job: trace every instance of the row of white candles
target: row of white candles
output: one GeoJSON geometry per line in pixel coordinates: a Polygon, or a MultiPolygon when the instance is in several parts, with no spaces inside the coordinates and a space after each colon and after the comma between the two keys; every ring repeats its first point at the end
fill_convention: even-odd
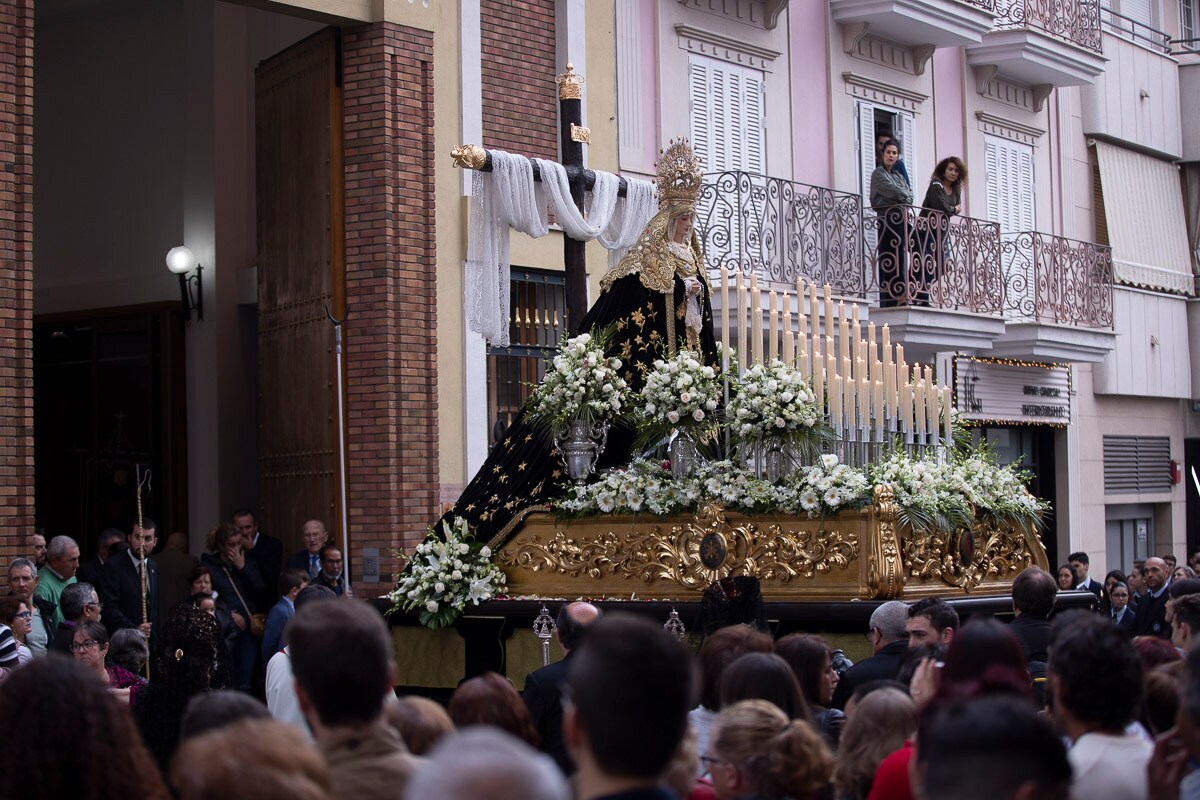
{"type": "Polygon", "coordinates": [[[873,322],[861,326],[858,303],[850,303],[848,316],[845,301],[833,302],[830,285],[824,285],[819,299],[816,284],[807,284],[808,311],[804,308],[805,288],[802,278],[796,280],[797,313],[794,326],[789,292],[768,292],[767,331],[763,331],[764,313],[756,275],[752,273],[747,287],[741,271],[721,267],[721,329],[728,345],[735,346],[742,366],[764,362],[764,343],[766,360],[778,360],[794,366],[811,379],[816,397],[827,399],[827,410],[836,427],[874,428],[881,441],[887,433],[888,420],[903,422],[904,430],[919,438],[951,440],[951,389],[935,384],[932,366],[915,364],[910,368],[904,357],[903,345],[891,342],[889,325],[878,330],[873,322]],[[730,329],[730,309],[736,308],[737,323],[730,329]]]}

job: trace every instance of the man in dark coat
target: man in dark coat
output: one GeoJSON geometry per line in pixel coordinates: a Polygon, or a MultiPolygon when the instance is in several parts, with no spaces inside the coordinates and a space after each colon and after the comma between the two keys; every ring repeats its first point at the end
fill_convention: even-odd
{"type": "Polygon", "coordinates": [[[286,563],[286,568],[306,571],[312,579],[316,578],[320,571],[320,551],[328,541],[328,533],[325,525],[322,521],[313,519],[305,522],[303,528],[303,540],[306,548],[289,556],[286,563]]]}
{"type": "Polygon", "coordinates": [[[1090,591],[1099,599],[1102,595],[1103,585],[1089,577],[1090,559],[1086,552],[1079,551],[1071,554],[1068,558],[1068,563],[1075,569],[1080,581],[1075,589],[1090,591]]]}
{"type": "Polygon", "coordinates": [[[1047,662],[1051,627],[1048,618],[1054,607],[1058,591],[1057,583],[1052,575],[1036,566],[1029,566],[1014,579],[1011,595],[1015,617],[1008,627],[1021,645],[1027,661],[1047,662]]]}
{"type": "Polygon", "coordinates": [[[555,760],[566,775],[570,775],[576,770],[562,736],[562,688],[566,681],[571,654],[583,638],[587,626],[601,616],[601,611],[587,601],[561,604],[556,617],[556,636],[565,654],[564,658],[532,672],[526,677],[523,697],[541,740],[540,749],[555,760]]]}
{"type": "Polygon", "coordinates": [[[152,626],[158,617],[158,600],[159,582],[157,566],[149,557],[156,543],[156,524],[148,518],[144,518],[141,526],[134,525],[129,538],[130,549],[106,560],[104,580],[99,590],[103,608],[101,617],[110,634],[124,628],[138,628],[148,640],[152,634],[152,626]],[[144,556],[148,589],[143,615],[143,588],[141,570],[144,556]]]}
{"type": "Polygon", "coordinates": [[[283,546],[280,540],[261,531],[253,512],[246,508],[240,508],[233,513],[232,523],[241,531],[246,558],[254,560],[267,591],[263,596],[256,598],[262,608],[270,608],[277,599],[273,594],[283,567],[283,546]]]}
{"type": "Polygon", "coordinates": [[[1135,616],[1134,631],[1135,635],[1151,635],[1170,639],[1170,628],[1166,620],[1166,606],[1168,598],[1168,588],[1169,574],[1166,563],[1162,558],[1152,557],[1147,559],[1143,567],[1144,577],[1147,589],[1146,593],[1140,598],[1135,616]]]}
{"type": "Polygon", "coordinates": [[[126,537],[121,530],[114,528],[107,528],[98,536],[96,554],[90,558],[81,562],[75,576],[78,583],[89,583],[99,591],[104,581],[104,564],[109,557],[114,544],[125,541],[126,537]]]}
{"type": "Polygon", "coordinates": [[[188,552],[188,539],[182,532],[175,532],[168,537],[167,544],[163,550],[151,556],[151,561],[156,565],[160,577],[159,598],[159,617],[165,619],[171,608],[185,598],[191,595],[190,574],[199,564],[199,559],[188,552]]]}
{"type": "Polygon", "coordinates": [[[857,663],[842,674],[830,706],[842,710],[857,687],[874,680],[894,680],[899,672],[902,656],[908,648],[908,635],[906,628],[909,617],[909,605],[899,601],[888,601],[877,607],[870,617],[870,634],[874,655],[857,663]]]}

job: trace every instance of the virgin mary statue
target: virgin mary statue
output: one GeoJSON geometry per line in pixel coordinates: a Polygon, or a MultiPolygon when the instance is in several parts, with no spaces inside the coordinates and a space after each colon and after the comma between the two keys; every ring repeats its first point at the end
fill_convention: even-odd
{"type": "MultiPolygon", "coordinates": [[[[693,222],[702,179],[699,160],[687,142],[674,143],[659,155],[656,180],[661,208],[623,259],[601,280],[601,294],[580,325],[580,331],[596,331],[612,326],[607,355],[621,358],[623,376],[634,392],[639,392],[654,361],[684,348],[701,354],[708,365],[720,368],[713,326],[710,291],[693,222]]],[[[526,421],[528,407],[512,423],[444,520],[463,517],[475,528],[477,538],[497,547],[507,539],[529,512],[540,510],[567,490],[566,472],[550,441],[526,421]]],[[[628,463],[632,457],[633,430],[614,428],[596,468],[603,469],[628,463]]]]}

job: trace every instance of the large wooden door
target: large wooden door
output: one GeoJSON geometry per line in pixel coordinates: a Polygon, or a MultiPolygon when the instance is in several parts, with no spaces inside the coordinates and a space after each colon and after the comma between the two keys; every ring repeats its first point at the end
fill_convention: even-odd
{"type": "Polygon", "coordinates": [[[259,438],[261,521],[264,530],[283,539],[288,553],[302,549],[300,533],[304,521],[315,518],[324,521],[332,537],[340,537],[338,433],[334,333],[326,308],[341,318],[344,304],[344,246],[342,208],[342,99],[338,68],[339,31],[330,27],[261,63],[256,72],[256,124],[258,271],[259,438]]]}

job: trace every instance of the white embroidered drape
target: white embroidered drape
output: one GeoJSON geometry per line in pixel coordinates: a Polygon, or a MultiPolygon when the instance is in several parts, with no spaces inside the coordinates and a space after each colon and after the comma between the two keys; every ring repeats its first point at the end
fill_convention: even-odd
{"type": "Polygon", "coordinates": [[[643,180],[627,179],[627,198],[618,199],[619,177],[610,173],[596,171],[596,182],[586,207],[586,215],[577,208],[571,198],[566,169],[559,163],[491,150],[492,172],[475,172],[472,185],[472,210],[468,233],[468,252],[465,281],[465,300],[469,328],[499,346],[509,346],[510,290],[510,254],[508,229],[512,227],[537,239],[548,232],[548,209],[552,211],[566,234],[579,241],[597,240],[610,251],[610,267],[631,246],[656,211],[654,184],[643,180]],[[533,182],[533,163],[539,168],[541,183],[533,182]]]}

